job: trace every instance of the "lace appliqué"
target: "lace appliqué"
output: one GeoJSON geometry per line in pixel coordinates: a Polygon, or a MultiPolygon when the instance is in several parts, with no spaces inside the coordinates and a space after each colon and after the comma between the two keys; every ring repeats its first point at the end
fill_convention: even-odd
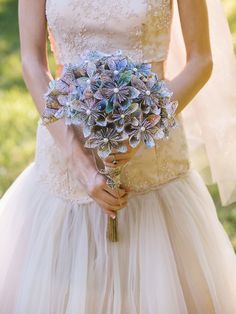
{"type": "Polygon", "coordinates": [[[77,62],[81,53],[86,50],[91,49],[95,49],[110,53],[118,49],[122,49],[124,53],[138,61],[148,60],[148,62],[164,60],[167,55],[170,31],[170,25],[172,16],[171,11],[171,0],[142,0],[120,1],[116,0],[112,1],[104,0],[102,2],[89,0],[83,0],[79,4],[74,0],[47,0],[46,5],[46,15],[48,22],[49,39],[51,43],[51,48],[55,56],[57,63],[61,64],[71,62],[77,62]]]}
{"type": "Polygon", "coordinates": [[[80,181],[74,179],[69,170],[64,160],[61,155],[60,151],[46,127],[41,124],[40,120],[38,124],[37,135],[36,149],[35,162],[35,167],[37,171],[37,176],[36,180],[45,186],[49,192],[56,196],[63,198],[63,199],[74,200],[78,201],[80,203],[88,203],[94,200],[87,194],[87,193],[84,187],[80,181]]]}
{"type": "Polygon", "coordinates": [[[136,193],[143,193],[155,189],[160,186],[187,173],[190,169],[189,154],[182,122],[181,115],[178,115],[178,119],[179,127],[171,132],[169,139],[158,141],[156,144],[157,146],[151,149],[148,148],[143,144],[136,155],[134,156],[132,160],[127,163],[123,169],[121,181],[123,185],[127,186],[136,193]]]}
{"type": "Polygon", "coordinates": [[[150,62],[160,61],[164,61],[167,57],[170,40],[170,33],[172,17],[173,13],[172,8],[172,0],[158,0],[160,1],[152,0],[148,0],[147,17],[147,23],[143,25],[142,42],[142,47],[143,55],[144,59],[150,62]]]}
{"type": "Polygon", "coordinates": [[[148,11],[147,13],[148,17],[148,21],[150,18],[153,23],[150,23],[154,29],[154,30],[159,32],[165,29],[169,30],[172,18],[172,1],[170,0],[158,0],[160,1],[152,0],[148,0],[148,11]]]}

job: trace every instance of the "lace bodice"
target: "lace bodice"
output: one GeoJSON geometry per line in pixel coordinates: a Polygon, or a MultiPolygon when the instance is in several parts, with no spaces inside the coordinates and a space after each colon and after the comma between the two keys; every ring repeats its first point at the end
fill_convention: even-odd
{"type": "Polygon", "coordinates": [[[46,14],[52,50],[55,54],[57,63],[62,64],[69,62],[77,62],[82,52],[88,49],[95,49],[110,53],[118,49],[122,49],[124,53],[137,60],[160,61],[166,59],[168,50],[172,12],[172,4],[170,0],[97,0],[46,0],[46,14]]]}
{"type": "MultiPolygon", "coordinates": [[[[124,53],[137,60],[161,61],[167,58],[169,41],[172,7],[170,0],[132,0],[128,1],[122,0],[99,0],[95,1],[87,0],[46,0],[46,12],[52,46],[58,64],[77,61],[81,53],[91,48],[110,53],[118,49],[122,49],[124,53]]],[[[131,194],[144,193],[183,175],[190,169],[189,161],[184,130],[183,131],[181,116],[178,116],[179,127],[171,131],[169,139],[158,142],[157,148],[147,149],[144,144],[122,170],[121,179],[123,185],[131,188],[131,194]]],[[[38,170],[38,180],[45,184],[51,192],[61,197],[83,203],[93,201],[88,195],[84,187],[79,180],[75,180],[69,170],[47,128],[39,123],[37,134],[36,161],[36,166],[38,170]]]]}

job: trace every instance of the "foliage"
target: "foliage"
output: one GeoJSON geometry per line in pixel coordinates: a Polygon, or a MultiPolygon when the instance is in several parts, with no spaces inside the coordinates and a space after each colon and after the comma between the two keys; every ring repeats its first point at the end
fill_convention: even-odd
{"type": "MultiPolygon", "coordinates": [[[[0,106],[1,110],[0,119],[0,197],[20,172],[33,160],[35,147],[35,132],[37,123],[38,115],[30,96],[22,80],[19,51],[19,41],[17,19],[17,7],[18,1],[14,0],[0,0],[0,101],[0,106]]],[[[219,217],[230,237],[236,249],[236,206],[235,204],[228,207],[222,208],[220,204],[218,191],[216,186],[211,186],[209,189],[213,197],[217,207],[219,217]]],[[[235,47],[236,49],[236,4],[235,0],[223,0],[224,5],[229,19],[230,25],[233,35],[235,47]]],[[[50,58],[50,63],[54,70],[52,58],[50,58]]]]}

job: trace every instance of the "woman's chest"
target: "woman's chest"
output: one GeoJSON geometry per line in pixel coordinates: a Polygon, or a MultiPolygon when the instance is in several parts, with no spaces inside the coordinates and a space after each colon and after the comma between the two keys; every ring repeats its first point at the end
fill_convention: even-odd
{"type": "Polygon", "coordinates": [[[106,31],[118,33],[125,30],[128,32],[136,28],[146,21],[148,6],[147,0],[102,0],[98,1],[88,0],[47,0],[46,5],[46,13],[49,26],[57,25],[59,28],[75,30],[96,31],[97,34],[100,31],[106,31]]]}
{"type": "Polygon", "coordinates": [[[171,16],[171,6],[172,0],[88,0],[46,0],[46,16],[50,33],[56,46],[55,50],[57,54],[58,63],[73,62],[77,62],[79,57],[83,51],[90,49],[99,50],[110,53],[120,48],[126,54],[138,60],[149,60],[150,62],[156,60],[165,60],[167,53],[169,40],[171,16]]]}
{"type": "Polygon", "coordinates": [[[111,33],[119,33],[137,31],[142,28],[142,25],[147,25],[154,22],[157,30],[164,27],[170,14],[171,4],[172,0],[94,0],[46,0],[46,14],[49,26],[53,27],[55,24],[58,28],[76,30],[94,31],[98,32],[107,31],[111,33]]]}

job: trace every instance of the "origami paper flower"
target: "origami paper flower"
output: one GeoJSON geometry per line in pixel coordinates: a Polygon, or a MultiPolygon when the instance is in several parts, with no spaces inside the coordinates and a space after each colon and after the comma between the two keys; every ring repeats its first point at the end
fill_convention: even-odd
{"type": "Polygon", "coordinates": [[[156,115],[149,115],[147,118],[142,121],[138,121],[137,125],[130,123],[126,125],[125,126],[125,130],[126,132],[129,136],[129,141],[130,145],[134,148],[138,146],[141,140],[145,143],[146,146],[150,148],[154,146],[155,146],[155,139],[159,139],[165,136],[162,130],[158,127],[155,125],[159,122],[161,117],[156,115]]]}
{"type": "Polygon", "coordinates": [[[127,146],[122,143],[123,142],[128,138],[126,134],[122,133],[117,133],[115,129],[111,128],[106,128],[100,129],[96,127],[95,127],[91,136],[85,143],[85,147],[90,148],[97,148],[98,155],[102,158],[106,158],[112,151],[112,148],[116,149],[120,152],[126,152],[127,150],[127,146]]]}
{"type": "Polygon", "coordinates": [[[88,98],[83,101],[78,100],[74,100],[70,106],[74,113],[74,120],[76,116],[77,124],[79,125],[83,124],[83,132],[85,137],[88,137],[91,133],[91,127],[95,125],[104,126],[107,124],[106,119],[104,112],[103,112],[106,106],[106,100],[102,100],[97,102],[95,98],[88,98]]]}
{"type": "Polygon", "coordinates": [[[118,147],[120,151],[124,151],[125,147],[121,143],[121,139],[128,138],[130,146],[135,147],[142,141],[149,147],[155,146],[155,140],[161,139],[168,136],[169,130],[177,126],[174,116],[178,103],[171,100],[172,93],[167,87],[165,81],[159,80],[157,74],[152,72],[150,63],[139,63],[122,54],[121,49],[112,54],[108,54],[95,50],[91,50],[84,54],[78,64],[65,64],[60,79],[51,81],[47,92],[45,95],[45,111],[43,117],[45,123],[49,123],[58,119],[65,118],[66,124],[82,125],[83,133],[87,140],[87,145],[97,148],[100,155],[104,156],[111,152],[112,147],[118,147]]]}
{"type": "Polygon", "coordinates": [[[118,132],[122,132],[124,129],[125,122],[127,122],[132,121],[134,117],[137,118],[139,118],[141,114],[141,111],[139,107],[138,103],[132,103],[131,105],[126,108],[123,108],[123,107],[119,105],[115,106],[114,111],[107,116],[107,121],[115,124],[116,129],[118,132]]]}

